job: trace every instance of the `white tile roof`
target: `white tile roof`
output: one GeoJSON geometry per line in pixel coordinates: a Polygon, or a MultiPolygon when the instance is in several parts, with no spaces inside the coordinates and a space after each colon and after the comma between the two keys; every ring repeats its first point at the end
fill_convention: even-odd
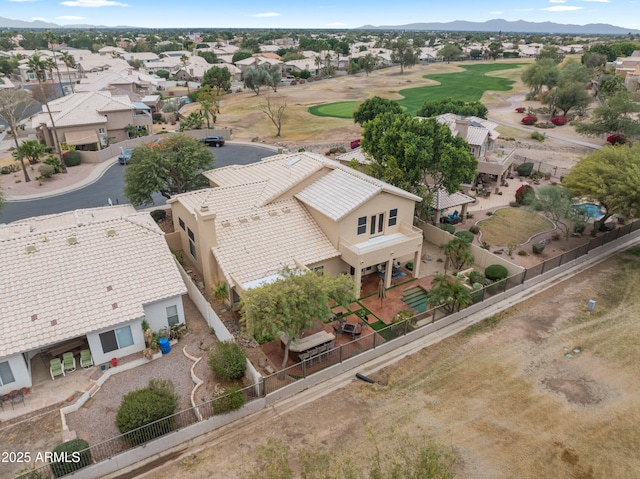
{"type": "MultiPolygon", "coordinates": [[[[57,127],[72,126],[88,124],[103,124],[107,122],[105,115],[111,112],[128,110],[133,112],[134,108],[128,96],[124,95],[113,96],[110,91],[86,91],[73,93],[49,102],[49,107],[57,127]]],[[[41,124],[46,124],[50,127],[51,120],[44,106],[42,111],[32,117],[32,127],[37,127],[41,124]]]]}
{"type": "Polygon", "coordinates": [[[438,189],[434,195],[431,204],[432,207],[437,210],[446,209],[466,204],[473,203],[475,199],[461,192],[455,192],[450,194],[444,189],[438,189]]]}
{"type": "Polygon", "coordinates": [[[370,164],[370,161],[362,150],[360,146],[348,152],[343,154],[336,157],[336,161],[347,163],[354,159],[360,164],[366,165],[370,164]]]}
{"type": "Polygon", "coordinates": [[[494,122],[473,116],[466,117],[451,113],[439,115],[436,118],[440,123],[447,124],[451,130],[452,133],[455,137],[460,135],[458,123],[464,120],[468,121],[469,125],[467,129],[467,135],[463,139],[472,145],[482,145],[487,136],[494,140],[500,136],[496,129],[498,124],[494,122]]]}
{"type": "Polygon", "coordinates": [[[3,273],[0,277],[0,295],[3,304],[0,310],[0,325],[5,333],[0,338],[0,357],[40,348],[104,328],[116,326],[144,316],[143,305],[186,293],[186,289],[162,233],[147,213],[129,213],[123,208],[106,209],[102,208],[26,220],[0,227],[0,263],[3,267],[3,273]],[[11,235],[1,235],[6,228],[13,230],[11,235]]]}

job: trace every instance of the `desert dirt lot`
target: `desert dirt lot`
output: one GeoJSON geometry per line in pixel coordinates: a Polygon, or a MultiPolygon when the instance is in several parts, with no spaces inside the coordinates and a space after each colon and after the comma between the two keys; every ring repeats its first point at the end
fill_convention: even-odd
{"type": "Polygon", "coordinates": [[[489,479],[512,478],[633,478],[640,469],[640,437],[637,426],[640,420],[637,393],[640,383],[640,347],[638,343],[640,302],[636,293],[640,284],[640,249],[634,255],[622,254],[597,265],[517,305],[500,315],[386,368],[372,376],[380,383],[372,385],[356,381],[315,401],[261,423],[239,424],[221,439],[200,451],[161,467],[168,477],[197,478],[247,477],[255,462],[254,457],[270,437],[286,443],[293,467],[297,453],[319,445],[340,455],[347,451],[354,461],[361,461],[374,451],[367,438],[373,430],[382,452],[391,449],[402,434],[428,434],[437,442],[449,446],[458,457],[455,468],[458,478],[489,479]],[[589,298],[597,301],[594,313],[585,312],[589,298]],[[577,348],[581,351],[570,358],[564,356],[577,348]]]}

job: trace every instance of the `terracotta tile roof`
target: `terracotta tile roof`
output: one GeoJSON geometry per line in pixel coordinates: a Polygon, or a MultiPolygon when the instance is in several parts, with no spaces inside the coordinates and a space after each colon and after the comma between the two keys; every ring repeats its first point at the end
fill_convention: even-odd
{"type": "Polygon", "coordinates": [[[119,213],[97,209],[32,219],[0,227],[0,232],[7,227],[14,232],[0,239],[0,262],[3,266],[3,273],[0,277],[0,295],[3,305],[0,309],[0,324],[4,332],[11,331],[10,337],[5,334],[0,342],[0,357],[40,348],[104,328],[116,326],[144,316],[143,305],[186,293],[186,289],[162,233],[147,213],[126,214],[122,208],[119,213]],[[74,215],[76,219],[75,225],[71,220],[74,215]]]}

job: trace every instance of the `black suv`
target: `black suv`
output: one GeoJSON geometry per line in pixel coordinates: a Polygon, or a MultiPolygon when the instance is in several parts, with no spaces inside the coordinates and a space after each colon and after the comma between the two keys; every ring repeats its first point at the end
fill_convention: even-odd
{"type": "Polygon", "coordinates": [[[206,144],[207,146],[211,146],[220,147],[224,146],[225,140],[222,136],[210,136],[202,138],[199,141],[206,144]]]}

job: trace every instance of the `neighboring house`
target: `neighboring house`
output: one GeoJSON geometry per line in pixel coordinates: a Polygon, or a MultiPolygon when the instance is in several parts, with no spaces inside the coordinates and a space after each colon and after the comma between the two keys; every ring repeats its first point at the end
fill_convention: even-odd
{"type": "Polygon", "coordinates": [[[334,159],[347,167],[354,159],[359,165],[362,171],[366,166],[370,164],[370,160],[366,156],[364,152],[361,147],[358,147],[338,156],[334,159]]]}
{"type": "Polygon", "coordinates": [[[116,72],[105,72],[90,74],[87,78],[83,78],[75,88],[75,92],[108,90],[115,94],[127,94],[132,101],[137,101],[144,95],[157,90],[164,84],[165,80],[156,76],[146,75],[130,69],[126,71],[116,72]]]}
{"type": "MultiPolygon", "coordinates": [[[[77,150],[94,151],[106,146],[110,137],[115,143],[129,138],[128,128],[132,125],[140,129],[152,130],[151,108],[144,104],[133,104],[127,95],[116,96],[107,91],[87,92],[77,92],[49,102],[49,108],[54,119],[59,141],[71,145],[75,145],[77,150]]],[[[41,112],[32,117],[32,127],[37,130],[38,137],[50,147],[55,147],[55,143],[51,121],[45,105],[41,112]]]]}
{"type": "Polygon", "coordinates": [[[63,352],[90,349],[96,365],[143,350],[145,346],[141,323],[146,320],[154,332],[184,321],[182,297],[187,291],[162,233],[148,213],[138,213],[129,205],[88,209],[28,219],[0,226],[0,262],[3,266],[3,273],[0,277],[0,291],[3,305],[0,309],[0,323],[3,333],[0,343],[0,396],[23,387],[31,387],[34,362],[43,362],[48,371],[50,356],[59,357],[63,352]]]}
{"type": "Polygon", "coordinates": [[[631,92],[637,92],[640,88],[640,64],[638,64],[633,72],[628,72],[625,77],[625,87],[631,92]]]}
{"type": "MultiPolygon", "coordinates": [[[[284,267],[299,267],[319,270],[331,275],[345,273],[353,276],[358,296],[363,275],[376,273],[378,265],[384,265],[389,272],[395,260],[414,263],[414,276],[418,276],[422,245],[422,232],[413,226],[415,205],[421,198],[314,153],[303,153],[271,156],[253,164],[219,168],[204,173],[211,183],[211,188],[174,196],[167,202],[171,205],[175,230],[179,233],[182,248],[203,275],[207,290],[219,282],[228,283],[231,301],[236,303],[245,290],[275,280],[284,267]]],[[[386,286],[390,287],[391,275],[385,275],[386,286]]]]}
{"type": "Polygon", "coordinates": [[[315,59],[306,59],[294,60],[288,61],[283,64],[284,74],[294,71],[300,72],[306,70],[310,72],[311,76],[318,76],[324,65],[324,61],[320,63],[319,67],[315,64],[315,59]]]}
{"type": "Polygon", "coordinates": [[[634,51],[629,57],[625,57],[616,59],[615,63],[615,74],[625,79],[628,74],[633,74],[635,71],[637,66],[640,65],[640,51],[634,51]]]}
{"type": "Polygon", "coordinates": [[[514,158],[515,148],[508,150],[496,147],[495,143],[500,134],[496,131],[497,123],[476,117],[465,117],[450,113],[436,116],[436,120],[449,126],[453,136],[462,137],[470,146],[470,151],[478,161],[478,174],[493,175],[502,185],[511,171],[514,158]]]}

